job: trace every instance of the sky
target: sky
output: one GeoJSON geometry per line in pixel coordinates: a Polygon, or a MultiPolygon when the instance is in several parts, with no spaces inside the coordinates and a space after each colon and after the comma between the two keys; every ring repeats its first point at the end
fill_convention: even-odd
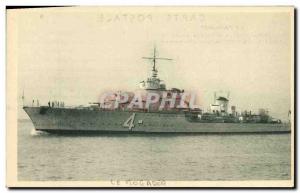
{"type": "MultiPolygon", "coordinates": [[[[150,74],[151,62],[141,58],[153,55],[153,47],[156,46],[160,57],[172,58],[172,61],[159,61],[157,65],[160,78],[164,80],[168,88],[174,87],[197,93],[197,101],[205,111],[213,101],[214,92],[225,93],[230,92],[230,105],[236,105],[238,110],[251,110],[255,112],[260,108],[267,108],[272,116],[285,120],[291,107],[292,86],[293,40],[293,12],[288,8],[244,8],[164,7],[114,7],[71,7],[67,8],[29,9],[8,10],[7,25],[12,26],[15,31],[6,42],[16,50],[14,56],[17,60],[18,94],[18,104],[22,107],[21,97],[24,90],[26,104],[30,106],[32,99],[38,99],[41,105],[46,105],[49,100],[64,101],[66,105],[82,105],[92,102],[97,102],[101,93],[105,91],[133,91],[139,88],[139,82],[146,79],[150,74]]],[[[26,118],[27,116],[20,107],[18,114],[19,118],[26,118]]]]}

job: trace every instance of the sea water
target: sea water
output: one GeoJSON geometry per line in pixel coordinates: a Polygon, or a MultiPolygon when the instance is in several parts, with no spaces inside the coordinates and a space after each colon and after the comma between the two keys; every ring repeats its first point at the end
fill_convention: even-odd
{"type": "Polygon", "coordinates": [[[133,135],[129,134],[91,135],[86,136],[78,135],[58,135],[36,132],[30,120],[19,120],[18,125],[18,180],[30,181],[63,180],[99,181],[116,180],[170,180],[174,181],[199,180],[287,180],[291,178],[291,134],[208,134],[186,135],[158,134],[152,135],[143,134],[133,135]]]}

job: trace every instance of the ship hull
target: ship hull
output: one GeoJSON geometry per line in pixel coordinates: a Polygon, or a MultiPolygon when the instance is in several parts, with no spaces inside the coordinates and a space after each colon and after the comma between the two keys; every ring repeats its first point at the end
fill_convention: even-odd
{"type": "Polygon", "coordinates": [[[33,123],[36,130],[49,132],[50,133],[71,133],[78,134],[107,133],[176,133],[180,134],[183,133],[187,134],[200,133],[286,133],[291,131],[290,124],[246,123],[202,123],[190,121],[184,112],[154,112],[156,113],[148,112],[111,111],[107,111],[95,109],[61,108],[37,107],[24,107],[25,112],[28,114],[33,123]]]}

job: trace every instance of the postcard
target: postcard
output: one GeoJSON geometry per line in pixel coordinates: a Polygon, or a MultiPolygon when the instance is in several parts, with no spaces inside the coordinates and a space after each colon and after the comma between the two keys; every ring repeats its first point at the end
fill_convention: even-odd
{"type": "Polygon", "coordinates": [[[107,187],[118,188],[127,187],[136,188],[195,187],[294,187],[294,157],[294,8],[287,6],[251,7],[234,7],[160,6],[154,7],[74,6],[70,7],[7,7],[7,98],[7,187],[107,187]]]}

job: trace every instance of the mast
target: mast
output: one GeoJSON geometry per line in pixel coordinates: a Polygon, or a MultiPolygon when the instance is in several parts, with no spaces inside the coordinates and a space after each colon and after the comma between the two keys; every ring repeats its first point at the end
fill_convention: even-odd
{"type": "Polygon", "coordinates": [[[157,57],[157,53],[156,48],[154,45],[153,56],[151,57],[142,57],[143,59],[147,59],[152,61],[153,65],[152,67],[151,76],[145,81],[140,82],[140,87],[146,90],[164,90],[166,89],[166,85],[164,84],[162,80],[160,80],[157,76],[158,71],[156,67],[157,60],[173,60],[168,58],[157,57]]]}
{"type": "Polygon", "coordinates": [[[152,71],[152,77],[155,78],[157,77],[156,60],[173,60],[169,58],[167,58],[157,57],[156,48],[156,46],[154,46],[153,57],[142,57],[143,59],[147,59],[152,60],[153,64],[152,71]]]}

